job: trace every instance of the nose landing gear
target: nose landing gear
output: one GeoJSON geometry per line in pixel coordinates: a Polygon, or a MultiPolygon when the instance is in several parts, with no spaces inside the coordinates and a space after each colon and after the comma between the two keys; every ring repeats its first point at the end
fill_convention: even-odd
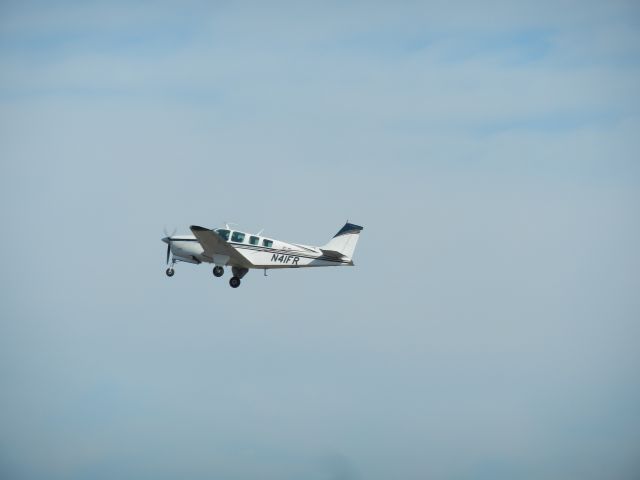
{"type": "Polygon", "coordinates": [[[241,282],[240,278],[234,276],[230,279],[229,283],[232,288],[236,288],[240,286],[241,282]]]}
{"type": "Polygon", "coordinates": [[[165,272],[168,277],[172,277],[175,273],[174,267],[176,262],[175,259],[172,259],[172,261],[168,268],[166,270],[166,272],[165,272]]]}

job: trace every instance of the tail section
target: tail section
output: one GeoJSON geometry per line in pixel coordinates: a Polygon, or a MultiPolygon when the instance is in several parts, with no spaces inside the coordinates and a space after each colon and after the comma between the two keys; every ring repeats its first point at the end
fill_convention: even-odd
{"type": "Polygon", "coordinates": [[[329,251],[336,252],[350,259],[352,259],[360,233],[363,227],[353,224],[347,222],[333,238],[328,243],[320,248],[324,251],[329,251]]]}

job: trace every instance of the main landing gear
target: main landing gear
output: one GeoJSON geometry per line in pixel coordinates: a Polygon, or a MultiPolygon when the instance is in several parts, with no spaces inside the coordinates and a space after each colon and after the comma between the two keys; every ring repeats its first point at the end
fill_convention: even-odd
{"type": "MultiPolygon", "coordinates": [[[[248,271],[246,268],[232,267],[232,271],[233,275],[229,282],[230,286],[233,288],[237,288],[241,285],[241,280],[248,271]]],[[[223,276],[224,272],[224,268],[220,265],[216,265],[213,269],[213,274],[215,277],[219,277],[223,276]]]]}
{"type": "Polygon", "coordinates": [[[230,279],[229,283],[232,288],[237,288],[241,285],[241,280],[248,271],[249,270],[245,268],[233,267],[232,268],[233,277],[230,279]]]}
{"type": "Polygon", "coordinates": [[[213,269],[213,275],[216,277],[221,277],[224,273],[224,268],[221,266],[215,266],[213,269]]]}

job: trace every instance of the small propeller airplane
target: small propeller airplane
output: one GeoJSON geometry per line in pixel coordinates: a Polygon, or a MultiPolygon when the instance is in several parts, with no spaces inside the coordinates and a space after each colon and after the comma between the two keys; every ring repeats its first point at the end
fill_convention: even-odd
{"type": "Polygon", "coordinates": [[[352,259],[359,236],[363,227],[347,222],[327,244],[317,247],[285,242],[267,238],[259,234],[253,234],[231,229],[227,224],[225,228],[209,229],[199,226],[190,226],[193,235],[168,235],[161,239],[167,244],[167,263],[166,276],[171,277],[175,274],[174,267],[177,262],[183,262],[195,264],[206,263],[214,263],[213,275],[220,278],[224,273],[224,266],[230,266],[233,275],[229,282],[231,287],[236,288],[240,285],[242,279],[250,269],[264,269],[265,277],[267,269],[282,268],[296,268],[330,266],[354,266],[352,259]]]}

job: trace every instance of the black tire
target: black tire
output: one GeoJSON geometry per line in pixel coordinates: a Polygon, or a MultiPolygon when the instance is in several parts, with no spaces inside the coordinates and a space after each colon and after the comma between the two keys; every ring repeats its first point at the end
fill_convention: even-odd
{"type": "Polygon", "coordinates": [[[229,283],[232,288],[236,288],[240,286],[241,281],[240,278],[234,276],[230,279],[229,283]]]}
{"type": "Polygon", "coordinates": [[[175,272],[173,268],[168,268],[167,267],[166,274],[168,277],[172,277],[173,276],[175,272]]]}
{"type": "Polygon", "coordinates": [[[219,266],[215,266],[213,269],[213,274],[215,277],[219,277],[223,276],[224,272],[224,271],[223,267],[219,266]]]}

